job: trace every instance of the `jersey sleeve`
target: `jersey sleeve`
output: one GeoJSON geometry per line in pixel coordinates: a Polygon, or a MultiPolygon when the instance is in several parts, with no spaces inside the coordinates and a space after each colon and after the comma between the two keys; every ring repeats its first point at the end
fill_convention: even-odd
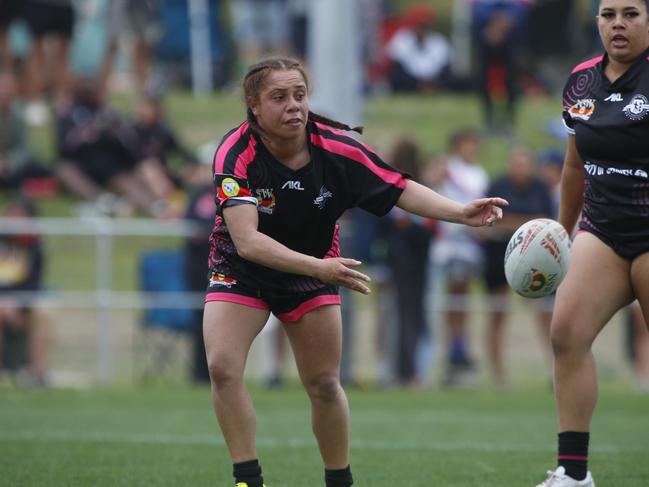
{"type": "Polygon", "coordinates": [[[256,144],[246,122],[236,129],[229,132],[222,140],[214,155],[213,170],[213,179],[218,213],[227,206],[239,204],[258,204],[257,198],[252,195],[252,191],[248,179],[248,168],[255,155],[255,151],[250,149],[256,144]]]}
{"type": "Polygon", "coordinates": [[[322,149],[342,166],[350,196],[347,202],[347,208],[359,207],[373,214],[380,216],[386,215],[396,203],[405,187],[409,176],[384,162],[371,148],[354,138],[341,131],[331,129],[317,125],[317,131],[311,134],[311,143],[322,149]]]}

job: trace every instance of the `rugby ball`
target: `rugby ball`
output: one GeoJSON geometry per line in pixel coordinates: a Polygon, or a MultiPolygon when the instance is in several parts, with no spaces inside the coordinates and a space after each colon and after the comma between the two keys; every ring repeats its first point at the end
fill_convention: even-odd
{"type": "Polygon", "coordinates": [[[510,287],[519,295],[529,298],[539,298],[553,293],[557,288],[566,274],[569,262],[571,242],[568,234],[562,225],[552,219],[534,219],[527,222],[517,229],[509,241],[504,258],[504,267],[506,279],[510,287]]]}

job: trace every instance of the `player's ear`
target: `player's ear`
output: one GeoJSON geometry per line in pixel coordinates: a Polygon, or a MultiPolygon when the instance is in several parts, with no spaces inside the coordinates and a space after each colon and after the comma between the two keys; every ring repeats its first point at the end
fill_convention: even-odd
{"type": "Polygon", "coordinates": [[[258,105],[258,101],[251,97],[248,97],[246,101],[249,109],[255,117],[258,115],[259,108],[258,105]]]}

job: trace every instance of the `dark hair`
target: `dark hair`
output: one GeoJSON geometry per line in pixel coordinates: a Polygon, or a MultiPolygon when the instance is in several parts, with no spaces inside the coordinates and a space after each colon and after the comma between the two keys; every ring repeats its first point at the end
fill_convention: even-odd
{"type": "Polygon", "coordinates": [[[477,130],[472,128],[466,127],[465,128],[461,128],[452,133],[449,139],[449,148],[453,150],[457,149],[463,142],[467,140],[471,140],[480,141],[481,139],[480,135],[477,130]]]}
{"type": "MultiPolygon", "coordinates": [[[[264,134],[263,130],[258,124],[256,118],[249,105],[249,100],[258,98],[260,92],[264,84],[267,74],[272,71],[285,71],[294,70],[299,72],[303,78],[309,91],[310,85],[308,74],[299,60],[286,57],[275,57],[266,59],[250,66],[243,80],[243,89],[247,107],[247,119],[253,131],[260,135],[264,134]]],[[[308,120],[315,122],[319,122],[332,127],[348,131],[355,131],[359,133],[363,133],[363,127],[351,127],[348,125],[328,118],[319,114],[309,111],[308,114],[308,120]]]]}

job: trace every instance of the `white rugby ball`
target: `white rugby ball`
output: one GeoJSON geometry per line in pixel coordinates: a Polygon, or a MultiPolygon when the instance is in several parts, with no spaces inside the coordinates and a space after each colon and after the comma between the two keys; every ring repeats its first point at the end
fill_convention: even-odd
{"type": "Polygon", "coordinates": [[[566,274],[569,263],[571,243],[570,238],[563,226],[556,221],[549,219],[534,219],[527,222],[517,229],[511,238],[507,247],[504,258],[505,276],[510,287],[519,295],[529,298],[539,298],[553,293],[557,288],[566,274]]]}

